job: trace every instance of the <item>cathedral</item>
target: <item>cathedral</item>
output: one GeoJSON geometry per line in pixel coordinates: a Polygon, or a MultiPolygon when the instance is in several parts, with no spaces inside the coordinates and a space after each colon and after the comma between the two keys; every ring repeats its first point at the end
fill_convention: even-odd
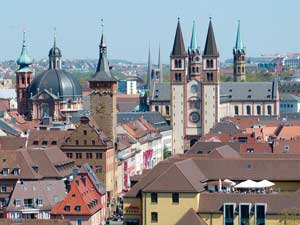
{"type": "Polygon", "coordinates": [[[246,82],[245,56],[245,52],[240,33],[240,23],[238,26],[236,44],[233,49],[234,61],[234,82],[227,82],[221,83],[220,78],[220,64],[219,53],[216,42],[212,21],[210,18],[204,50],[202,54],[197,43],[195,24],[194,22],[193,26],[191,41],[187,50],[185,47],[184,40],[181,29],[180,21],[178,21],[173,48],[170,57],[170,95],[169,100],[171,107],[171,122],[173,129],[172,141],[173,149],[173,153],[182,153],[196,143],[200,137],[210,132],[210,129],[224,117],[242,116],[277,117],[279,114],[279,99],[278,86],[276,81],[270,82],[246,82]]]}
{"type": "Polygon", "coordinates": [[[18,108],[18,112],[29,120],[37,120],[45,118],[51,118],[55,120],[64,120],[71,116],[74,113],[82,110],[82,90],[79,82],[69,73],[62,69],[62,55],[61,51],[56,44],[56,39],[54,36],[54,43],[48,54],[49,60],[49,68],[38,75],[34,76],[33,70],[31,67],[32,61],[28,54],[25,39],[25,31],[23,37],[23,43],[21,53],[17,61],[19,67],[16,73],[16,85],[18,108]]]}

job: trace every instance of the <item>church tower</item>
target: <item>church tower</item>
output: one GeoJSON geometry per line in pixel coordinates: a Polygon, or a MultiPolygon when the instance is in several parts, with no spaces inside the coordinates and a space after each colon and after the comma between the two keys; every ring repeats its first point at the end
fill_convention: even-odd
{"type": "Polygon", "coordinates": [[[50,50],[48,55],[49,59],[49,69],[53,69],[60,70],[61,68],[61,61],[62,55],[60,50],[56,45],[56,33],[54,33],[54,39],[53,46],[50,50]]]}
{"type": "Polygon", "coordinates": [[[116,139],[116,130],[117,122],[116,118],[117,114],[116,103],[117,85],[117,81],[112,75],[110,70],[109,63],[107,57],[107,47],[105,41],[103,32],[102,31],[101,41],[99,46],[100,50],[99,55],[99,59],[96,72],[95,74],[89,82],[91,92],[90,97],[90,111],[97,124],[104,132],[107,137],[115,143],[116,139]]]}
{"type": "Polygon", "coordinates": [[[19,68],[16,72],[16,87],[17,97],[18,109],[18,113],[23,114],[23,115],[28,113],[27,111],[27,107],[28,101],[27,103],[28,95],[28,88],[30,85],[32,81],[33,77],[33,72],[30,66],[32,64],[32,60],[28,54],[27,52],[25,35],[26,35],[25,31],[23,31],[23,43],[21,53],[18,59],[17,60],[17,64],[19,68]]]}
{"type": "Polygon", "coordinates": [[[200,75],[201,75],[200,71],[201,57],[200,50],[197,44],[196,32],[195,27],[195,22],[193,22],[192,34],[191,39],[190,45],[188,49],[188,78],[187,82],[185,86],[185,97],[184,101],[185,107],[185,119],[184,117],[185,123],[185,150],[190,148],[192,146],[198,141],[201,136],[202,132],[201,115],[201,88],[200,75]]]}
{"type": "Polygon", "coordinates": [[[187,81],[188,56],[185,49],[184,42],[181,29],[180,20],[178,19],[177,27],[172,51],[170,57],[170,73],[171,95],[171,120],[173,128],[172,142],[173,148],[173,153],[176,154],[184,153],[184,145],[185,127],[185,123],[184,118],[186,113],[184,100],[186,99],[185,92],[185,85],[187,81]]]}
{"type": "Polygon", "coordinates": [[[195,21],[193,21],[193,24],[192,33],[190,45],[188,50],[189,62],[189,79],[192,80],[197,79],[195,80],[200,80],[200,70],[201,58],[200,49],[198,45],[197,44],[197,40],[195,28],[195,21]]]}
{"type": "Polygon", "coordinates": [[[240,21],[238,21],[238,27],[237,31],[235,47],[233,49],[233,54],[234,72],[234,80],[235,82],[242,81],[246,81],[245,55],[245,50],[242,42],[240,28],[240,21]]]}
{"type": "Polygon", "coordinates": [[[202,58],[202,102],[202,126],[203,130],[202,135],[208,134],[210,130],[215,124],[215,123],[219,122],[219,110],[220,88],[220,75],[219,68],[220,70],[219,53],[216,44],[211,18],[210,18],[207,36],[204,50],[202,58]]]}

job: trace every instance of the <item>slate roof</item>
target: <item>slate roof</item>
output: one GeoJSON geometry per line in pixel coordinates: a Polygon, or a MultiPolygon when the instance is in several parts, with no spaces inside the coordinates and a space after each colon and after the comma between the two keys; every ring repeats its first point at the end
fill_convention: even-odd
{"type": "Polygon", "coordinates": [[[118,81],[112,76],[109,66],[109,63],[107,57],[107,47],[104,39],[104,35],[102,33],[101,40],[99,48],[100,46],[100,54],[96,72],[95,74],[90,81],[99,81],[110,82],[114,82],[118,81]]]}
{"type": "Polygon", "coordinates": [[[217,57],[219,56],[219,52],[218,52],[216,43],[214,33],[212,24],[211,20],[210,20],[207,34],[205,46],[203,54],[203,56],[213,56],[217,57]]]}
{"type": "Polygon", "coordinates": [[[24,206],[18,207],[15,206],[15,199],[35,199],[39,198],[43,199],[43,205],[39,206],[36,201],[33,202],[34,208],[42,210],[51,210],[54,205],[58,202],[63,200],[66,194],[65,184],[63,180],[40,180],[36,181],[29,181],[17,182],[15,187],[10,198],[10,200],[6,210],[11,211],[15,211],[22,210],[24,206]],[[54,197],[57,197],[57,202],[54,201],[54,197]]]}
{"type": "Polygon", "coordinates": [[[117,115],[117,123],[121,125],[127,123],[131,121],[134,121],[142,117],[153,126],[160,131],[166,131],[171,129],[171,128],[167,123],[163,116],[158,112],[118,112],[117,115]]]}
{"type": "Polygon", "coordinates": [[[207,225],[207,223],[200,217],[202,216],[197,215],[196,211],[192,208],[188,210],[183,216],[175,225],[207,225]]]}
{"type": "Polygon", "coordinates": [[[0,98],[3,99],[7,99],[16,98],[17,96],[16,89],[0,89],[0,98]]]}
{"type": "Polygon", "coordinates": [[[276,99],[276,93],[277,95],[276,90],[273,82],[225,82],[221,84],[220,89],[220,101],[221,103],[234,101],[256,101],[254,100],[263,101],[270,101],[276,99]]]}
{"type": "Polygon", "coordinates": [[[30,97],[34,96],[45,89],[57,96],[59,95],[60,99],[64,100],[71,99],[75,100],[82,97],[82,90],[80,85],[77,79],[73,76],[67,72],[63,70],[52,69],[48,69],[40,74],[34,78],[29,88],[28,93],[30,97]]]}
{"type": "Polygon", "coordinates": [[[292,94],[282,93],[280,95],[280,101],[295,101],[300,102],[300,97],[292,94]]]}
{"type": "Polygon", "coordinates": [[[152,102],[157,101],[170,101],[170,83],[159,83],[155,82],[152,91],[153,89],[153,93],[151,93],[151,100],[152,102]]]}
{"type": "Polygon", "coordinates": [[[175,38],[171,55],[176,56],[185,56],[187,54],[186,51],[184,43],[184,41],[181,29],[180,21],[178,20],[176,31],[175,38]]]}
{"type": "Polygon", "coordinates": [[[21,132],[17,130],[11,126],[1,119],[0,120],[0,130],[1,130],[7,134],[9,135],[16,136],[16,137],[20,136],[21,132]]]}

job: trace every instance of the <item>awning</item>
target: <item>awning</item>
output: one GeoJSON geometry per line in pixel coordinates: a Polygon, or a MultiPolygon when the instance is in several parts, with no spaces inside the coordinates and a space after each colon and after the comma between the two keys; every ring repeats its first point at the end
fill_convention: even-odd
{"type": "Polygon", "coordinates": [[[267,180],[263,180],[257,183],[258,187],[262,188],[266,188],[274,186],[275,184],[267,180]]]}
{"type": "Polygon", "coordinates": [[[233,187],[238,188],[245,189],[258,188],[258,183],[254,181],[250,180],[245,180],[247,181],[242,182],[235,186],[233,187]]]}

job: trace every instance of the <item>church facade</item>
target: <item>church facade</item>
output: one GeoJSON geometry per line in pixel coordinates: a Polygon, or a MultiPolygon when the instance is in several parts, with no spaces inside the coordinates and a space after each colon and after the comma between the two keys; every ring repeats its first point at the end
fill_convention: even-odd
{"type": "Polygon", "coordinates": [[[266,116],[277,117],[279,114],[279,95],[277,82],[245,82],[245,52],[241,43],[239,27],[237,35],[237,43],[234,49],[234,54],[237,58],[234,62],[235,74],[234,72],[235,82],[220,82],[220,61],[212,23],[210,19],[204,50],[202,54],[197,43],[195,24],[193,26],[192,36],[189,48],[186,50],[181,29],[180,21],[178,21],[172,52],[170,58],[170,93],[171,115],[171,123],[173,127],[173,154],[182,153],[196,143],[200,137],[210,132],[210,129],[224,117],[235,116],[266,116]]]}
{"type": "Polygon", "coordinates": [[[51,118],[55,120],[64,120],[69,117],[74,113],[82,110],[82,90],[78,81],[69,73],[62,69],[62,55],[60,50],[56,45],[56,41],[54,37],[54,45],[50,50],[48,55],[49,59],[49,68],[35,77],[31,67],[32,61],[27,52],[25,41],[25,35],[24,33],[22,50],[20,56],[17,61],[19,68],[16,72],[16,86],[18,106],[18,112],[30,120],[37,120],[45,118],[51,118]]]}

